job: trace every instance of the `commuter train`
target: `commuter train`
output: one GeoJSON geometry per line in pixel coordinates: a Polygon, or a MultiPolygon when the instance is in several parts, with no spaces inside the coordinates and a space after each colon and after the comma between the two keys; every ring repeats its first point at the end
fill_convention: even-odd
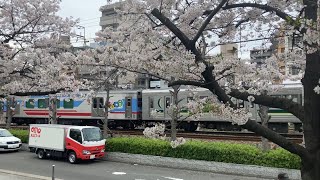
{"type": "MultiPolygon", "coordinates": [[[[168,109],[172,101],[172,97],[169,89],[148,89],[146,90],[128,90],[110,91],[108,121],[108,127],[113,128],[121,127],[124,129],[132,129],[138,126],[150,126],[157,122],[166,122],[169,126],[171,117],[168,109]]],[[[88,92],[81,92],[82,95],[57,94],[57,118],[59,124],[86,125],[101,125],[105,115],[104,110],[104,106],[107,96],[107,92],[98,92],[94,97],[89,99],[84,97],[88,92]]],[[[44,123],[48,123],[49,117],[49,95],[43,96],[33,96],[15,97],[15,107],[12,122],[20,125],[25,124],[44,123]]],[[[200,118],[196,120],[190,117],[179,123],[179,128],[189,131],[195,131],[199,126],[203,128],[212,129],[216,129],[219,131],[224,131],[241,130],[241,127],[237,126],[226,120],[208,113],[204,113],[200,118]]],[[[271,116],[269,123],[269,128],[275,131],[284,133],[288,132],[288,128],[292,128],[296,131],[301,131],[302,124],[295,116],[280,109],[274,108],[270,108],[269,113],[271,116]]],[[[272,95],[291,99],[296,102],[303,104],[303,99],[302,86],[301,85],[286,86],[272,95]]],[[[259,106],[250,102],[239,100],[232,98],[232,100],[238,107],[248,109],[252,115],[251,119],[261,122],[257,112],[259,106]]],[[[189,91],[185,89],[181,89],[178,96],[182,100],[179,104],[185,104],[192,98],[189,91]]],[[[198,88],[195,89],[201,98],[207,97],[213,94],[206,89],[198,88]]],[[[181,119],[188,116],[189,112],[185,109],[180,111],[181,119]]],[[[4,105],[4,112],[6,110],[4,105]]]]}

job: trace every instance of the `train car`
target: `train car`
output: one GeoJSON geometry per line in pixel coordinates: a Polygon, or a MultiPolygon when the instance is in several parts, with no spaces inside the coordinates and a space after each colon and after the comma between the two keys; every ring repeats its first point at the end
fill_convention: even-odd
{"type": "MultiPolygon", "coordinates": [[[[275,131],[280,132],[287,133],[290,128],[297,132],[301,132],[302,130],[302,124],[300,120],[296,117],[290,113],[289,113],[284,110],[277,108],[270,108],[268,113],[271,117],[270,121],[269,122],[269,128],[275,131]]],[[[271,96],[276,97],[286,98],[303,105],[303,87],[301,83],[296,84],[279,85],[277,86],[282,86],[279,90],[273,93],[271,93],[271,96]]]]}
{"type": "MultiPolygon", "coordinates": [[[[171,118],[169,108],[173,100],[170,91],[173,89],[168,89],[152,90],[148,89],[142,91],[142,117],[143,121],[147,124],[152,124],[155,122],[166,122],[169,126],[171,118]]],[[[187,131],[194,131],[198,128],[199,121],[192,118],[187,118],[184,122],[179,123],[179,127],[184,129],[187,131]]],[[[184,105],[188,103],[188,100],[193,97],[189,94],[192,93],[186,89],[180,89],[178,97],[182,101],[178,104],[184,105]]],[[[200,94],[200,98],[204,98],[213,94],[206,89],[202,88],[198,88],[192,91],[200,94]]],[[[180,119],[185,119],[189,114],[187,110],[185,110],[180,112],[180,119]]]]}
{"type": "MultiPolygon", "coordinates": [[[[120,126],[125,129],[131,129],[139,125],[148,126],[152,125],[157,122],[164,122],[170,125],[171,118],[169,108],[172,101],[172,97],[169,89],[149,89],[140,91],[132,90],[110,91],[108,124],[110,128],[115,128],[120,126]]],[[[84,125],[101,125],[104,118],[104,106],[107,94],[106,92],[98,92],[95,97],[88,99],[84,97],[90,92],[81,92],[83,96],[77,95],[69,95],[57,94],[57,115],[59,124],[84,125]]],[[[15,97],[16,104],[14,110],[13,123],[22,124],[48,123],[49,115],[49,96],[26,96],[24,97],[15,97]]],[[[224,131],[241,130],[241,127],[233,124],[229,121],[218,116],[214,116],[208,112],[204,112],[202,116],[198,119],[189,116],[189,110],[185,108],[180,111],[180,118],[185,120],[179,123],[179,127],[187,131],[195,131],[199,125],[204,128],[211,129],[216,129],[220,131],[224,131]]],[[[280,109],[274,108],[270,108],[269,113],[271,116],[269,123],[269,128],[279,132],[288,132],[289,126],[293,125],[295,131],[301,131],[302,124],[295,116],[280,109]]],[[[286,85],[276,92],[271,94],[273,96],[288,98],[303,105],[303,99],[302,86],[298,85],[292,86],[286,85]]],[[[261,121],[258,115],[259,106],[250,102],[231,98],[234,103],[240,108],[244,108],[251,112],[252,116],[251,119],[261,123],[261,121]]],[[[186,89],[181,89],[178,96],[180,100],[180,104],[185,105],[193,98],[191,93],[186,89]]],[[[197,93],[202,99],[213,95],[209,90],[202,88],[197,88],[192,91],[197,93]]]]}
{"type": "MultiPolygon", "coordinates": [[[[81,92],[83,95],[69,95],[57,94],[57,116],[59,124],[82,125],[98,125],[104,118],[104,105],[106,100],[107,94],[106,92],[100,92],[96,94],[96,96],[89,100],[85,97],[88,92],[81,92]]],[[[138,121],[141,120],[141,91],[110,91],[109,104],[109,117],[111,126],[116,126],[134,121],[138,121]]],[[[48,123],[49,115],[49,95],[44,96],[35,96],[15,97],[16,104],[12,122],[19,124],[31,124],[48,123]]]]}
{"type": "MultiPolygon", "coordinates": [[[[170,89],[164,89],[162,90],[142,90],[142,97],[143,101],[142,106],[142,120],[147,123],[162,122],[167,122],[168,126],[170,123],[171,117],[168,109],[172,101],[172,97],[170,93],[170,89]]],[[[185,122],[180,122],[178,127],[188,131],[195,131],[199,125],[204,128],[209,129],[216,129],[219,131],[237,131],[242,130],[240,126],[233,124],[229,121],[220,117],[204,112],[200,118],[196,120],[192,117],[186,118],[189,114],[187,109],[180,112],[180,119],[185,119],[185,122]]],[[[271,130],[282,133],[287,133],[290,125],[294,126],[294,131],[301,131],[302,124],[300,120],[291,114],[281,109],[275,108],[270,108],[268,113],[271,117],[268,125],[271,130]]],[[[271,94],[271,96],[286,98],[292,99],[295,102],[302,104],[303,97],[301,85],[290,86],[292,85],[286,85],[274,93],[271,94]]],[[[247,109],[252,114],[251,119],[260,123],[261,120],[258,114],[259,105],[247,101],[231,98],[231,99],[238,107],[247,109]]],[[[190,92],[185,89],[181,89],[178,96],[181,100],[180,105],[187,104],[189,100],[193,98],[190,94],[190,92]]],[[[194,89],[200,96],[200,98],[205,98],[211,96],[212,94],[209,90],[201,88],[194,89]]]]}

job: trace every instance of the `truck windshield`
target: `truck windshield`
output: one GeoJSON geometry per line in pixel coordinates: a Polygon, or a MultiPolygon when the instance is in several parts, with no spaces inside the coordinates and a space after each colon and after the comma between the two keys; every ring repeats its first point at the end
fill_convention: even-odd
{"type": "Polygon", "coordinates": [[[13,136],[8,130],[2,129],[4,130],[0,130],[0,137],[12,137],[13,136]]]}
{"type": "Polygon", "coordinates": [[[84,136],[84,141],[99,141],[103,139],[101,131],[99,128],[84,128],[83,130],[82,128],[83,138],[84,136]]]}

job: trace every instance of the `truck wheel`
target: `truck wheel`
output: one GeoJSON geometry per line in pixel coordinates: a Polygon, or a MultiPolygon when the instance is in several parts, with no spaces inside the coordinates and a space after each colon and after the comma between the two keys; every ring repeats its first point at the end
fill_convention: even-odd
{"type": "Polygon", "coordinates": [[[77,162],[77,158],[75,152],[70,152],[68,155],[68,159],[69,163],[74,164],[77,162]]]}
{"type": "Polygon", "coordinates": [[[44,159],[46,155],[47,154],[43,151],[45,150],[40,149],[40,151],[39,149],[37,154],[39,159],[44,159]]]}

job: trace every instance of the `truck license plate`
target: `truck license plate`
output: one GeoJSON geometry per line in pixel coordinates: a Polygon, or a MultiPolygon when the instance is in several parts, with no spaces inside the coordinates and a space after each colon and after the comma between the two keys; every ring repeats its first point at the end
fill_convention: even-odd
{"type": "Polygon", "coordinates": [[[16,148],[20,145],[13,144],[12,145],[8,145],[8,148],[16,148]]]}
{"type": "Polygon", "coordinates": [[[90,159],[94,159],[95,157],[95,155],[90,155],[90,159]]]}

